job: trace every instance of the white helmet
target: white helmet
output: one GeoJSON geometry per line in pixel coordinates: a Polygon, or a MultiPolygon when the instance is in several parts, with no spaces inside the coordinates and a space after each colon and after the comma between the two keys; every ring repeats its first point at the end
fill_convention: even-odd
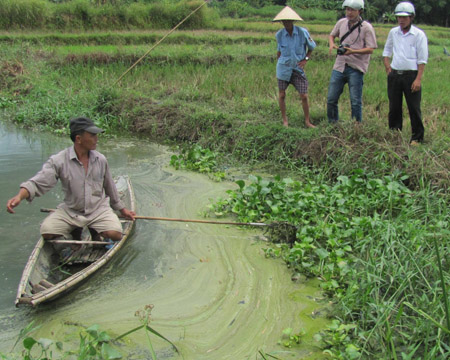
{"type": "Polygon", "coordinates": [[[415,9],[413,5],[409,2],[400,2],[396,7],[394,13],[395,16],[414,16],[415,14],[415,9]]]}
{"type": "Polygon", "coordinates": [[[347,7],[358,10],[364,9],[364,0],[345,0],[342,5],[343,10],[344,9],[347,7]]]}

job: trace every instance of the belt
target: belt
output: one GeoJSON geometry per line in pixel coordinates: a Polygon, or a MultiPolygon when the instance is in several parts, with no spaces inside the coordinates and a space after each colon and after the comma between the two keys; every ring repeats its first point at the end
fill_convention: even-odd
{"type": "Polygon", "coordinates": [[[416,74],[419,71],[415,70],[398,70],[392,69],[392,72],[397,75],[416,74]]]}

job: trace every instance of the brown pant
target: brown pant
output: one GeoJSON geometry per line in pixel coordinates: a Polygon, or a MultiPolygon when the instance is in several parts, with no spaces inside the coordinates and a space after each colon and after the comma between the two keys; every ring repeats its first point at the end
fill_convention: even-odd
{"type": "Polygon", "coordinates": [[[46,234],[62,235],[67,239],[71,237],[70,233],[76,228],[82,228],[86,226],[95,230],[99,233],[107,231],[115,231],[122,232],[122,227],[118,217],[111,208],[109,208],[92,219],[80,215],[73,217],[68,214],[64,209],[58,209],[52,213],[45,219],[41,225],[40,231],[41,235],[46,234]]]}

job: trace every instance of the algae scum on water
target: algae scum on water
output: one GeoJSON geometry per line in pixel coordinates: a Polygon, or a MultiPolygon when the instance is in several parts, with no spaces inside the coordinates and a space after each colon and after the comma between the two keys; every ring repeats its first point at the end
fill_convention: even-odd
{"type": "MultiPolygon", "coordinates": [[[[179,223],[143,220],[138,220],[134,234],[124,248],[106,267],[77,289],[60,299],[31,311],[24,309],[14,309],[14,292],[2,298],[1,311],[2,321],[1,352],[9,351],[20,329],[33,320],[42,327],[32,336],[62,341],[67,349],[79,343],[78,333],[95,324],[114,337],[140,325],[134,313],[148,304],[154,304],[151,326],[173,342],[182,354],[178,356],[168,343],[153,335],[152,340],[158,358],[211,359],[235,359],[255,356],[260,351],[283,354],[283,358],[311,358],[312,354],[320,354],[312,336],[328,323],[324,316],[314,317],[315,313],[325,307],[316,283],[292,283],[289,272],[280,260],[267,260],[262,249],[267,245],[259,240],[261,231],[220,225],[179,223]],[[282,332],[290,328],[295,334],[305,331],[300,346],[293,342],[290,348],[278,343],[286,337],[282,332]]],[[[171,154],[163,147],[142,142],[102,139],[98,149],[107,156],[114,175],[129,173],[136,193],[138,214],[177,218],[200,218],[199,214],[212,199],[223,195],[234,184],[213,182],[203,175],[167,168],[171,154]]],[[[45,196],[24,209],[34,217],[24,224],[24,216],[20,211],[6,219],[22,227],[16,242],[6,242],[10,251],[16,253],[18,263],[24,265],[37,237],[38,222],[44,215],[39,213],[40,206],[53,207],[60,201],[58,189],[45,196]]],[[[59,138],[53,146],[46,146],[50,142],[54,142],[53,136],[25,135],[10,129],[0,140],[4,141],[12,136],[18,140],[16,144],[9,143],[8,157],[30,162],[30,173],[40,168],[41,161],[53,153],[58,145],[65,146],[59,138]]],[[[131,358],[139,358],[148,353],[146,334],[142,331],[134,333],[116,345],[119,350],[131,358]]],[[[20,277],[20,272],[17,267],[6,268],[2,265],[10,280],[2,288],[15,287],[20,277]]],[[[28,176],[24,174],[16,174],[16,166],[1,167],[1,177],[16,178],[28,176]]],[[[17,190],[16,184],[5,184],[4,196],[17,190]]],[[[4,249],[0,263],[7,264],[8,251],[4,249]]]]}

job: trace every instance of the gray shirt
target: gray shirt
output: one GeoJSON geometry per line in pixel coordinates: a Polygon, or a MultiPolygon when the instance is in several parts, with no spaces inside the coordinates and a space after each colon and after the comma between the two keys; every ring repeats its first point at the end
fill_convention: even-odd
{"type": "MultiPolygon", "coordinates": [[[[344,41],[351,49],[360,50],[358,49],[369,48],[376,49],[377,47],[375,32],[371,24],[366,21],[363,21],[359,29],[355,29],[344,41]]],[[[345,64],[364,73],[366,73],[368,69],[370,58],[370,54],[353,54],[347,55],[337,56],[333,69],[342,73],[345,69],[345,64]]],[[[351,27],[347,18],[343,18],[338,21],[330,34],[332,36],[341,38],[349,31],[351,27]]]]}
{"type": "Polygon", "coordinates": [[[19,186],[25,188],[29,192],[30,196],[27,200],[32,201],[35,196],[41,196],[54,187],[60,179],[65,196],[64,202],[57,206],[66,210],[69,215],[73,217],[80,215],[92,219],[111,206],[115,210],[120,210],[125,207],[120,198],[109,169],[107,161],[104,155],[94,150],[89,151],[89,159],[88,170],[86,174],[83,164],[78,159],[73,146],[72,146],[52,156],[45,162],[41,170],[33,177],[19,186]]]}

